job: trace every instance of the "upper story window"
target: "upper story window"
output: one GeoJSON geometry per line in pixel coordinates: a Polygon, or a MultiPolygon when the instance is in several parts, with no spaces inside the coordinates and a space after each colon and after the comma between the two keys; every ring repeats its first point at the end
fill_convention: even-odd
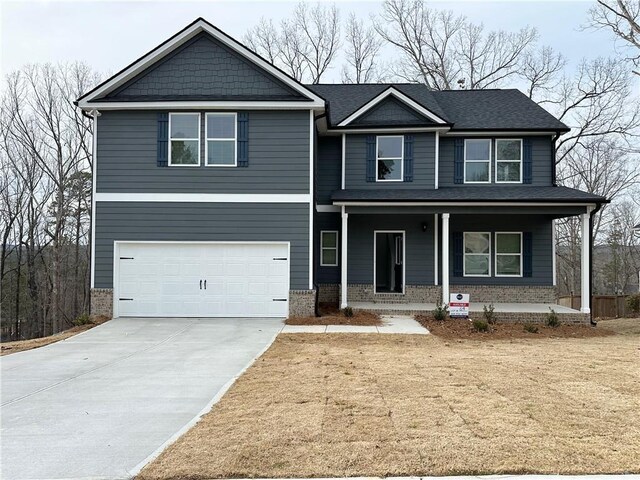
{"type": "Polygon", "coordinates": [[[377,181],[403,181],[404,136],[377,136],[376,141],[376,150],[377,154],[376,161],[376,177],[377,181]]]}
{"type": "Polygon", "coordinates": [[[168,165],[191,166],[200,166],[200,113],[169,113],[169,156],[168,165]]]}
{"type": "Polygon", "coordinates": [[[490,183],[491,179],[491,139],[466,139],[464,146],[464,183],[490,183]]]}
{"type": "Polygon", "coordinates": [[[496,139],[496,183],[522,183],[522,169],[523,143],[521,139],[496,139]]]}
{"type": "Polygon", "coordinates": [[[236,144],[237,136],[237,122],[236,113],[207,113],[205,118],[206,128],[205,127],[206,136],[205,157],[207,166],[237,166],[237,160],[236,144]]]}
{"type": "Polygon", "coordinates": [[[488,277],[491,273],[491,234],[487,232],[464,232],[464,276],[469,276],[488,277]]]}

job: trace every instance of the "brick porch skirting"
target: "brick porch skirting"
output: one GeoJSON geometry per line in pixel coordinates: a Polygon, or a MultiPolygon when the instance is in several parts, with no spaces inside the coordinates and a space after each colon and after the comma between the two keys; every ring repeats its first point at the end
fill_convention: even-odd
{"type": "MultiPolygon", "coordinates": [[[[548,313],[532,312],[494,312],[494,314],[498,323],[534,323],[545,324],[548,317],[548,313]]],[[[561,324],[590,324],[590,315],[583,313],[556,313],[561,324]]],[[[483,312],[470,312],[470,319],[484,319],[483,312]]]]}
{"type": "Polygon", "coordinates": [[[339,284],[318,284],[318,301],[321,303],[338,303],[340,294],[339,290],[340,288],[339,284]]]}
{"type": "Polygon", "coordinates": [[[91,315],[96,316],[103,315],[111,318],[113,315],[113,290],[108,288],[92,288],[90,294],[90,311],[91,315]]]}
{"type": "Polygon", "coordinates": [[[374,287],[370,284],[348,284],[347,298],[348,302],[369,302],[389,304],[400,303],[437,303],[441,297],[441,287],[432,285],[409,285],[405,286],[405,294],[389,293],[384,293],[374,294],[374,287]]]}
{"type": "Polygon", "coordinates": [[[450,285],[450,292],[463,293],[469,293],[472,304],[476,302],[489,303],[556,303],[557,297],[556,287],[552,286],[521,286],[509,285],[499,286],[477,285],[450,285]]]}

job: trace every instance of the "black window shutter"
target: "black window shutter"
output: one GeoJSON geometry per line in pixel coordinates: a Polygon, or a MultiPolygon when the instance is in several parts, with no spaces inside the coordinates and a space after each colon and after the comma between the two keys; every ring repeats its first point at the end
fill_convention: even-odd
{"type": "Polygon", "coordinates": [[[168,151],[169,147],[168,142],[168,120],[169,114],[165,112],[160,112],[157,116],[157,167],[168,167],[168,151]]]}
{"type": "Polygon", "coordinates": [[[376,182],[375,174],[376,170],[375,166],[376,156],[376,141],[375,136],[369,134],[366,138],[366,182],[376,182]]]}
{"type": "Polygon", "coordinates": [[[464,184],[464,139],[460,138],[456,138],[454,141],[454,184],[464,184]]]}
{"type": "Polygon", "coordinates": [[[464,258],[463,245],[463,232],[452,232],[453,246],[453,277],[462,277],[464,272],[463,267],[464,258]]]}
{"type": "Polygon", "coordinates": [[[237,167],[249,167],[248,146],[248,119],[249,115],[248,112],[239,112],[237,115],[237,167]]]}
{"type": "Polygon", "coordinates": [[[530,138],[523,138],[523,184],[532,184],[532,143],[530,138]]]}
{"type": "Polygon", "coordinates": [[[404,138],[404,182],[413,182],[413,141],[414,140],[412,135],[405,135],[404,138]]]}
{"type": "Polygon", "coordinates": [[[523,232],[523,277],[532,277],[533,258],[533,249],[532,232],[523,232]]]}

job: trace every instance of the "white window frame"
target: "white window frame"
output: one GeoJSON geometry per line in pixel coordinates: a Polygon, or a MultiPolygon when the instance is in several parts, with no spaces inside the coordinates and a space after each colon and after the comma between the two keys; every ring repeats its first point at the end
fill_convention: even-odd
{"type": "Polygon", "coordinates": [[[406,230],[374,230],[373,249],[373,289],[374,295],[405,295],[406,289],[406,230]],[[402,292],[377,292],[376,272],[377,264],[376,260],[377,238],[377,233],[389,233],[402,234],[403,249],[402,250],[403,255],[402,262],[402,270],[403,280],[402,285],[403,287],[402,292]]]}
{"type": "Polygon", "coordinates": [[[376,138],[376,167],[375,174],[376,182],[404,182],[404,135],[377,135],[376,138]],[[401,138],[401,157],[378,157],[378,141],[380,137],[389,138],[401,138]],[[378,175],[379,165],[380,160],[399,160],[401,168],[400,171],[400,179],[390,179],[380,180],[378,175]]]}
{"type": "Polygon", "coordinates": [[[492,139],[480,138],[472,138],[464,140],[464,184],[490,184],[492,180],[493,147],[493,143],[492,139]],[[479,141],[477,140],[488,141],[489,143],[489,160],[467,160],[467,142],[470,141],[479,141]],[[488,171],[488,181],[467,181],[467,163],[488,163],[489,170],[488,171]]]}
{"type": "Polygon", "coordinates": [[[483,232],[470,231],[466,232],[463,232],[463,277],[477,277],[488,278],[492,276],[492,237],[491,232],[483,232]],[[489,240],[489,252],[480,254],[472,253],[466,253],[466,238],[467,234],[472,234],[487,235],[489,240]],[[488,274],[466,274],[466,256],[482,256],[487,256],[489,264],[488,267],[488,274]]]}
{"type": "Polygon", "coordinates": [[[168,166],[181,167],[201,167],[201,112],[169,112],[168,119],[168,166]],[[172,116],[177,116],[180,115],[197,115],[198,121],[198,138],[177,138],[174,140],[192,141],[197,141],[198,143],[197,153],[198,157],[198,163],[194,164],[173,164],[171,160],[172,158],[172,141],[173,139],[171,135],[171,120],[172,116]]]}
{"type": "Polygon", "coordinates": [[[514,184],[521,184],[523,181],[523,139],[519,138],[495,138],[495,160],[496,164],[495,173],[495,183],[514,184]],[[520,165],[520,175],[518,181],[510,181],[498,180],[497,175],[498,171],[497,167],[498,163],[515,163],[519,160],[498,160],[498,143],[502,141],[519,141],[520,145],[520,157],[519,161],[520,165]]]}
{"type": "Polygon", "coordinates": [[[339,232],[335,230],[322,230],[320,233],[320,265],[324,267],[338,267],[339,236],[339,232]],[[324,235],[326,233],[334,233],[336,241],[335,243],[335,247],[325,247],[323,243],[324,235]],[[324,250],[335,250],[336,254],[335,259],[336,257],[335,263],[326,263],[322,260],[324,259],[323,254],[324,250]]]}
{"type": "Polygon", "coordinates": [[[237,167],[237,112],[205,112],[205,146],[204,165],[207,167],[237,167]],[[234,135],[233,139],[234,149],[234,164],[208,164],[208,145],[209,141],[230,141],[230,138],[208,138],[208,120],[209,116],[229,116],[233,114],[234,122],[234,135]]]}
{"type": "Polygon", "coordinates": [[[504,277],[519,278],[523,277],[523,232],[495,232],[494,236],[495,246],[495,277],[504,277]],[[498,256],[513,256],[518,254],[512,253],[498,253],[498,242],[497,240],[498,236],[503,234],[519,235],[520,239],[520,251],[519,255],[520,259],[520,274],[515,275],[513,274],[498,274],[498,264],[497,260],[498,256]]]}

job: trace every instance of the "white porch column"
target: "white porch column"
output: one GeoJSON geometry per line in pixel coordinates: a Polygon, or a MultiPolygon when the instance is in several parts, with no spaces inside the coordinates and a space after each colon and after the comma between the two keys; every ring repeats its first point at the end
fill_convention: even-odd
{"type": "Polygon", "coordinates": [[[442,233],[442,304],[449,304],[449,264],[450,266],[449,257],[449,221],[450,213],[442,213],[442,223],[441,227],[442,233]]]}
{"type": "Polygon", "coordinates": [[[348,306],[347,299],[347,257],[348,235],[348,215],[345,206],[341,206],[342,224],[342,232],[341,255],[341,303],[340,308],[345,308],[348,306]]]}
{"type": "Polygon", "coordinates": [[[591,208],[587,208],[587,213],[581,214],[581,298],[581,312],[586,313],[590,313],[590,303],[589,299],[590,293],[590,280],[591,276],[590,267],[590,218],[591,208]]]}

